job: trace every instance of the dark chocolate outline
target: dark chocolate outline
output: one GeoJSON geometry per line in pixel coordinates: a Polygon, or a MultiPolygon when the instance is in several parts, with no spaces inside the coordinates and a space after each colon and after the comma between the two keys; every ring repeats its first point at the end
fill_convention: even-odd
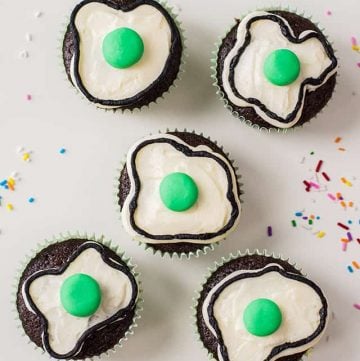
{"type": "Polygon", "coordinates": [[[280,273],[283,277],[304,283],[313,289],[319,296],[323,305],[319,312],[320,316],[320,322],[319,326],[315,332],[307,338],[291,343],[287,342],[282,345],[274,347],[268,357],[264,361],[271,361],[272,358],[285,350],[305,345],[312,341],[322,333],[325,329],[328,315],[328,306],[327,301],[320,288],[314,283],[301,275],[290,273],[277,266],[269,266],[257,272],[249,272],[240,274],[224,282],[214,293],[211,297],[207,309],[209,320],[209,322],[215,331],[218,344],[218,352],[220,351],[224,361],[231,361],[228,355],[227,348],[224,343],[222,334],[214,315],[213,306],[222,291],[232,283],[247,278],[255,278],[274,271],[280,273]]]}
{"type": "Polygon", "coordinates": [[[129,203],[130,219],[131,227],[140,235],[152,240],[202,240],[206,241],[222,235],[233,227],[237,218],[239,217],[240,209],[236,202],[233,190],[234,185],[232,181],[231,172],[230,168],[220,159],[215,155],[206,151],[194,151],[188,146],[184,144],[181,144],[172,139],[161,137],[158,138],[146,140],[137,146],[131,156],[131,165],[132,177],[135,183],[135,192],[133,198],[129,203]],[[214,159],[225,171],[227,176],[229,186],[227,193],[227,198],[230,202],[232,207],[232,211],[230,219],[227,225],[226,225],[219,231],[214,233],[192,234],[159,235],[153,235],[148,233],[137,226],[134,219],[134,214],[137,207],[137,200],[141,187],[141,183],[136,168],[135,159],[139,151],[144,147],[150,144],[154,144],[155,143],[168,143],[176,149],[184,154],[188,157],[201,157],[214,159]]]}
{"type": "Polygon", "coordinates": [[[246,27],[246,34],[244,43],[237,53],[232,59],[230,65],[230,71],[228,79],[232,90],[235,96],[252,105],[254,105],[261,109],[267,116],[280,122],[287,124],[294,120],[302,104],[301,100],[307,95],[304,93],[306,85],[311,85],[318,86],[322,85],[327,76],[336,68],[338,63],[331,46],[323,34],[313,31],[302,38],[291,36],[290,29],[282,18],[274,14],[270,14],[268,15],[261,15],[254,17],[247,22],[246,27]],[[271,111],[256,98],[245,98],[239,93],[235,86],[235,68],[237,65],[241,56],[251,41],[251,30],[250,30],[252,23],[263,19],[277,22],[284,37],[285,37],[291,42],[297,44],[302,43],[311,38],[317,38],[322,44],[327,54],[331,60],[331,65],[317,78],[306,78],[301,84],[297,103],[295,108],[285,119],[280,117],[271,111]]]}
{"type": "Polygon", "coordinates": [[[44,348],[49,355],[56,359],[69,359],[75,356],[80,352],[87,337],[96,331],[114,322],[121,320],[128,311],[133,310],[136,305],[136,300],[138,296],[138,286],[135,277],[127,266],[123,261],[119,264],[111,259],[111,257],[106,254],[104,245],[94,241],[89,240],[79,246],[62,267],[39,271],[27,278],[24,282],[22,289],[26,297],[26,301],[34,312],[40,317],[41,321],[43,335],[42,338],[44,348]],[[128,277],[132,286],[132,297],[128,306],[120,310],[112,316],[84,332],[77,342],[73,350],[64,355],[58,354],[52,350],[49,343],[48,328],[48,321],[35,304],[31,298],[29,290],[32,282],[44,275],[59,275],[63,274],[72,262],[85,250],[90,248],[93,248],[99,252],[103,260],[107,265],[120,271],[128,277]]]}
{"type": "Polygon", "coordinates": [[[76,86],[84,95],[89,101],[100,105],[119,108],[129,106],[137,102],[160,83],[167,73],[170,61],[169,60],[173,52],[173,49],[178,45],[179,41],[182,49],[182,42],[180,32],[175,22],[165,8],[157,2],[152,0],[135,0],[128,4],[119,4],[115,3],[110,0],[84,0],[75,7],[71,15],[69,28],[74,33],[74,53],[73,57],[74,61],[73,72],[76,82],[76,86]],[[161,12],[169,24],[172,34],[171,45],[168,58],[166,62],[163,70],[159,77],[152,82],[148,87],[132,97],[120,100],[109,100],[99,99],[90,94],[84,86],[81,79],[79,72],[80,48],[80,37],[75,25],[75,21],[77,14],[82,7],[92,2],[104,4],[116,10],[120,10],[126,12],[131,11],[141,5],[149,5],[154,7],[161,12]]]}

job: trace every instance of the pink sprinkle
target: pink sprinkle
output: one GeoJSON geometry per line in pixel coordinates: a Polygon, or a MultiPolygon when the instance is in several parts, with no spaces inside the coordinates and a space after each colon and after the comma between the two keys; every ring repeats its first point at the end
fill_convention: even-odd
{"type": "Polygon", "coordinates": [[[27,100],[30,101],[32,100],[32,95],[30,94],[29,93],[26,97],[27,100]]]}
{"type": "Polygon", "coordinates": [[[358,66],[360,69],[360,62],[358,62],[357,64],[357,68],[358,66]]]}
{"type": "Polygon", "coordinates": [[[347,250],[347,242],[343,242],[342,245],[342,251],[346,252],[347,250]]]}
{"type": "Polygon", "coordinates": [[[320,189],[320,185],[316,183],[312,182],[310,182],[310,185],[315,188],[318,189],[320,189]]]}
{"type": "Polygon", "coordinates": [[[327,10],[326,13],[326,15],[331,16],[332,15],[332,11],[331,10],[327,10]]]}
{"type": "Polygon", "coordinates": [[[354,47],[355,46],[357,45],[357,41],[355,37],[353,35],[351,38],[351,43],[354,47]]]}
{"type": "Polygon", "coordinates": [[[336,198],[333,194],[329,193],[327,194],[330,199],[334,201],[336,201],[336,198]]]}
{"type": "Polygon", "coordinates": [[[360,310],[360,304],[355,304],[353,305],[355,309],[360,310]]]}

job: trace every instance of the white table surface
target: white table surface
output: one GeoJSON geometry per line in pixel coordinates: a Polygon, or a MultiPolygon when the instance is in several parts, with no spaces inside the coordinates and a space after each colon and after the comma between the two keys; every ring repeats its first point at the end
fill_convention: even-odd
{"type": "Polygon", "coordinates": [[[360,202],[359,178],[360,132],[359,98],[360,92],[360,70],[355,64],[360,61],[360,55],[351,50],[350,36],[360,36],[359,16],[360,4],[357,0],[337,1],[294,0],[282,3],[313,15],[326,29],[338,51],[341,67],[336,94],[328,107],[311,125],[293,134],[283,135],[260,134],[232,117],[217,98],[210,77],[209,61],[215,40],[232,24],[234,16],[270,3],[263,1],[217,0],[174,0],[186,31],[188,59],[182,81],[157,105],[136,114],[115,114],[95,109],[74,92],[66,80],[61,64],[59,44],[67,17],[77,0],[50,1],[44,0],[18,1],[0,0],[0,110],[0,179],[7,177],[14,171],[18,171],[22,179],[13,193],[0,190],[4,202],[0,209],[0,321],[0,359],[9,361],[22,360],[31,361],[48,359],[25,342],[13,319],[11,296],[13,279],[20,262],[38,242],[61,232],[78,230],[104,235],[120,245],[139,265],[144,287],[145,309],[135,334],[120,350],[111,356],[111,360],[146,360],[150,361],[207,360],[206,354],[195,340],[190,318],[193,293],[202,280],[208,266],[221,257],[239,249],[267,249],[287,256],[298,263],[311,278],[320,284],[326,293],[335,316],[324,338],[313,353],[312,361],[359,360],[359,347],[360,312],[353,307],[354,302],[360,302],[360,270],[350,274],[346,266],[354,260],[360,261],[360,246],[355,242],[349,245],[347,253],[341,250],[340,238],[345,234],[335,223],[353,219],[352,233],[360,237],[359,212],[355,209],[345,211],[327,198],[326,192],[306,194],[301,181],[309,177],[319,158],[324,160],[324,168],[332,178],[328,191],[341,191],[349,201],[360,202]],[[145,251],[131,240],[122,229],[114,202],[114,180],[118,166],[129,146],[141,136],[166,127],[195,129],[217,139],[238,163],[245,185],[245,202],[241,223],[237,231],[209,255],[187,261],[164,259],[145,251]],[[293,228],[290,223],[295,211],[302,210],[322,216],[314,228],[326,231],[327,235],[321,240],[302,227],[293,228]],[[19,145],[33,151],[31,164],[23,162],[16,150],[19,145]],[[339,181],[343,175],[353,182],[353,187],[347,187],[339,181]],[[25,49],[30,53],[28,59],[21,59],[18,54],[25,49]],[[12,202],[15,208],[13,212],[6,211],[5,202],[12,202]],[[268,225],[273,227],[273,237],[269,238],[265,232],[268,225]],[[333,143],[337,135],[344,138],[340,145],[333,143]],[[37,199],[33,205],[26,201],[31,195],[37,199]],[[64,146],[68,152],[62,156],[57,151],[64,146]],[[33,42],[26,42],[26,33],[32,34],[33,42]],[[345,152],[337,151],[338,145],[347,148],[345,152]],[[33,15],[38,10],[44,14],[38,18],[33,15]],[[25,100],[28,93],[34,97],[32,101],[25,100]],[[332,16],[325,15],[327,10],[332,10],[332,16]]]}

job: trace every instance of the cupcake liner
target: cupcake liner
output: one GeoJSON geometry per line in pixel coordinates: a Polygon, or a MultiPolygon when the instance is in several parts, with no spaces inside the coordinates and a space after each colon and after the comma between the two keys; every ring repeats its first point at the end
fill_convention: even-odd
{"type": "MultiPolygon", "coordinates": [[[[211,65],[210,67],[212,72],[211,77],[213,81],[212,85],[216,88],[216,93],[221,101],[224,103],[224,107],[231,112],[234,117],[239,119],[242,123],[263,133],[276,133],[280,134],[293,133],[303,128],[311,125],[312,121],[322,114],[323,112],[328,106],[336,91],[336,85],[332,96],[328,103],[313,117],[308,121],[301,125],[296,125],[290,128],[277,128],[270,125],[268,127],[262,127],[241,115],[235,110],[226,98],[218,83],[217,74],[217,60],[219,49],[227,35],[235,24],[233,23],[227,30],[224,35],[218,37],[218,39],[215,43],[215,50],[212,51],[211,65]]],[[[287,6],[278,5],[280,6],[262,7],[258,7],[253,11],[288,11],[305,18],[311,21],[315,24],[330,43],[333,48],[334,53],[338,53],[334,46],[334,42],[329,40],[328,36],[324,28],[320,26],[319,22],[315,22],[312,20],[312,16],[307,16],[304,11],[298,13],[298,9],[294,9],[287,6]]],[[[240,19],[242,19],[251,12],[241,14],[240,19]]],[[[336,77],[338,81],[339,72],[337,72],[336,77]]]]}
{"type": "MultiPolygon", "coordinates": [[[[132,240],[135,241],[146,250],[149,250],[154,255],[158,254],[162,257],[168,257],[170,258],[177,257],[181,259],[199,258],[200,256],[205,255],[209,252],[214,250],[220,243],[226,241],[226,237],[220,241],[204,246],[203,248],[196,251],[187,253],[183,252],[172,252],[174,253],[165,252],[153,248],[152,245],[135,239],[132,240]]],[[[118,193],[121,185],[120,182],[120,175],[122,171],[126,164],[126,153],[120,163],[119,168],[116,169],[116,174],[114,186],[114,196],[116,209],[119,216],[119,219],[123,228],[124,229],[121,217],[121,210],[120,210],[118,193]]],[[[238,173],[239,167],[235,165],[235,160],[231,159],[229,153],[225,153],[231,164],[234,168],[237,181],[239,185],[240,196],[239,196],[242,207],[244,202],[243,199],[244,192],[243,190],[244,184],[240,181],[243,176],[238,173]]],[[[172,129],[167,128],[165,131],[158,131],[158,134],[165,134],[169,132],[186,132],[196,134],[202,136],[217,145],[223,151],[223,147],[219,145],[217,141],[211,139],[210,137],[206,136],[201,132],[196,132],[195,130],[179,129],[178,128],[172,129]]],[[[148,135],[152,135],[155,133],[151,133],[148,135]]],[[[244,210],[242,208],[241,212],[244,210]]]]}
{"type": "MultiPolygon", "coordinates": [[[[59,56],[58,56],[60,68],[64,76],[64,79],[72,90],[88,105],[95,108],[100,111],[111,112],[115,113],[119,112],[124,113],[131,113],[140,112],[144,108],[150,109],[153,105],[164,100],[166,96],[172,89],[177,87],[179,82],[182,80],[182,77],[185,72],[186,60],[185,60],[188,56],[187,51],[185,31],[175,6],[171,6],[167,1],[161,0],[155,0],[168,12],[174,21],[180,33],[182,45],[182,52],[179,70],[176,78],[166,91],[161,94],[158,98],[145,105],[131,109],[113,108],[102,108],[91,102],[78,90],[76,86],[71,83],[65,70],[63,59],[63,43],[67,28],[70,22],[70,16],[68,15],[65,22],[61,26],[61,30],[58,37],[58,44],[57,48],[59,52],[59,56]]],[[[73,6],[68,13],[70,15],[73,10],[73,6]]]]}
{"type": "Polygon", "coordinates": [[[132,262],[131,258],[125,256],[125,252],[119,250],[119,246],[113,245],[112,241],[107,239],[103,236],[98,237],[93,234],[90,235],[78,231],[74,232],[61,233],[57,236],[53,236],[51,239],[38,243],[35,248],[31,249],[29,254],[25,256],[23,261],[21,262],[14,279],[12,297],[12,312],[14,312],[14,318],[16,323],[16,327],[22,330],[22,336],[27,339],[27,343],[32,345],[43,354],[47,354],[43,348],[37,346],[29,337],[25,332],[22,325],[16,305],[17,301],[18,286],[22,275],[29,262],[42,250],[51,245],[56,244],[71,239],[84,239],[97,242],[107,247],[117,254],[128,267],[135,278],[138,286],[138,297],[136,303],[135,311],[132,323],[123,336],[114,347],[98,355],[91,358],[86,358],[86,360],[90,360],[106,356],[109,357],[111,353],[116,352],[130,336],[134,334],[134,329],[138,327],[138,322],[141,318],[141,313],[143,310],[142,287],[141,289],[140,273],[136,271],[137,265],[132,262]]]}
{"type": "MultiPolygon", "coordinates": [[[[235,253],[232,253],[226,257],[223,256],[219,261],[216,261],[212,267],[208,267],[203,281],[199,289],[195,291],[195,295],[193,298],[193,303],[191,307],[192,314],[191,317],[191,322],[193,326],[196,339],[201,345],[202,349],[206,352],[209,360],[212,361],[218,361],[208,349],[206,348],[201,339],[197,324],[197,307],[200,300],[202,290],[214,272],[218,270],[222,266],[227,263],[235,259],[246,256],[258,255],[261,256],[271,257],[275,259],[287,262],[292,266],[304,276],[306,277],[306,274],[302,273],[302,269],[298,267],[296,263],[291,261],[289,258],[285,258],[281,255],[270,253],[266,250],[262,250],[256,249],[252,251],[247,249],[244,251],[239,251],[235,253]]],[[[305,356],[307,359],[312,352],[312,348],[310,348],[304,355],[300,361],[305,361],[305,356]]]]}

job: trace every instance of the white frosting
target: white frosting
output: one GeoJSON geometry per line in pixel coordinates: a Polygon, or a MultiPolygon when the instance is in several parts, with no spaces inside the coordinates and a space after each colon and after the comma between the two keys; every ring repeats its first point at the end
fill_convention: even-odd
{"type": "MultiPolygon", "coordinates": [[[[80,54],[78,71],[83,85],[89,94],[100,100],[112,100],[116,101],[131,98],[146,89],[161,75],[170,53],[172,35],[170,26],[167,20],[161,12],[153,6],[147,5],[141,5],[131,11],[125,12],[101,3],[94,2],[82,6],[75,17],[75,25],[80,37],[80,54]],[[134,30],[141,36],[145,47],[143,56],[138,63],[127,69],[117,69],[109,65],[103,57],[102,48],[102,43],[106,34],[120,27],[128,27],[134,30]]],[[[71,63],[71,75],[73,83],[79,90],[79,85],[74,75],[74,57],[71,63]]],[[[109,108],[100,104],[96,104],[100,107],[109,108]]]]}
{"type": "MultiPolygon", "coordinates": [[[[49,345],[54,352],[60,355],[64,355],[74,350],[76,344],[85,331],[98,324],[108,319],[122,309],[126,308],[131,302],[133,291],[132,285],[128,276],[124,273],[110,266],[104,262],[99,252],[93,248],[87,248],[73,261],[70,264],[63,274],[59,275],[45,275],[35,279],[30,285],[29,292],[32,301],[48,322],[48,327],[49,345]],[[62,284],[68,277],[78,273],[84,273],[94,278],[100,284],[102,295],[102,299],[101,304],[95,314],[89,317],[75,317],[66,312],[61,304],[60,297],[60,291],[62,284]]],[[[23,291],[24,299],[29,310],[35,313],[29,304],[23,291]]]]}
{"type": "MultiPolygon", "coordinates": [[[[320,311],[323,307],[322,300],[316,291],[305,283],[287,278],[274,270],[258,277],[246,278],[231,283],[220,293],[213,306],[214,316],[221,331],[224,343],[227,349],[229,361],[265,361],[275,347],[288,342],[292,343],[305,339],[313,334],[320,325],[320,311]],[[257,337],[249,333],[244,326],[243,319],[244,310],[250,303],[259,298],[266,298],[272,300],[280,307],[283,318],[280,328],[270,336],[264,337],[257,337]]],[[[261,271],[259,269],[252,271],[236,271],[225,278],[212,289],[204,301],[202,311],[205,322],[210,331],[217,336],[209,321],[208,308],[211,297],[223,284],[241,274],[261,271]]],[[[299,347],[287,349],[270,359],[272,361],[290,355],[303,352],[314,346],[325,332],[325,328],[319,336],[305,345],[299,347]]],[[[224,360],[219,349],[218,354],[220,360],[224,360]]],[[[266,267],[275,266],[271,264],[266,267]]]]}
{"type": "MultiPolygon", "coordinates": [[[[299,44],[292,43],[283,35],[279,24],[271,20],[263,19],[253,22],[250,27],[251,40],[241,56],[237,65],[234,70],[234,83],[239,94],[246,98],[255,98],[265,105],[267,109],[284,119],[294,111],[299,97],[300,86],[305,79],[312,78],[319,78],[331,65],[331,60],[327,54],[322,43],[316,38],[311,38],[299,44]],[[301,65],[300,74],[296,81],[287,86],[276,86],[267,80],[263,71],[264,62],[268,55],[275,50],[285,48],[293,51],[299,58],[301,65]]],[[[250,107],[270,125],[281,128],[289,128],[295,125],[301,117],[303,108],[306,91],[301,101],[301,106],[294,119],[288,123],[283,123],[271,117],[255,105],[249,103],[237,97],[232,91],[229,80],[230,68],[230,63],[244,44],[247,31],[246,28],[249,21],[253,18],[259,16],[270,15],[266,12],[258,11],[247,15],[240,23],[237,30],[237,39],[234,46],[225,59],[222,77],[223,88],[227,96],[232,103],[240,107],[250,107]]],[[[306,85],[305,90],[310,91],[314,91],[328,80],[338,69],[334,68],[319,86],[306,85]]],[[[284,21],[290,32],[294,36],[291,26],[284,18],[276,16],[284,21]]],[[[313,31],[306,31],[300,34],[299,40],[310,33],[317,33],[313,31]]]]}
{"type": "MultiPolygon", "coordinates": [[[[135,223],[141,229],[152,235],[201,234],[218,232],[227,225],[231,218],[232,206],[227,197],[229,182],[224,168],[213,159],[206,157],[189,157],[168,143],[160,143],[156,142],[145,146],[137,153],[135,161],[136,168],[141,184],[137,206],[134,216],[135,223]],[[159,190],[160,184],[164,177],[173,172],[183,172],[193,178],[199,189],[199,197],[195,205],[185,212],[175,212],[167,209],[161,200],[159,190]]],[[[131,189],[123,207],[122,217],[125,228],[135,238],[146,243],[169,243],[180,242],[203,243],[215,242],[226,237],[226,233],[209,240],[190,239],[172,240],[147,239],[138,233],[131,227],[129,205],[135,194],[135,186],[132,174],[132,167],[131,163],[134,150],[145,141],[141,140],[130,149],[127,160],[127,168],[131,183],[131,189]]],[[[231,175],[233,187],[232,191],[240,213],[241,207],[237,187],[237,180],[233,169],[227,159],[205,146],[191,147],[175,136],[165,134],[161,135],[149,136],[146,140],[150,139],[165,138],[175,140],[177,143],[187,145],[190,149],[198,151],[202,150],[211,153],[224,162],[231,175]]],[[[239,217],[238,216],[229,232],[236,227],[239,217]]]]}

